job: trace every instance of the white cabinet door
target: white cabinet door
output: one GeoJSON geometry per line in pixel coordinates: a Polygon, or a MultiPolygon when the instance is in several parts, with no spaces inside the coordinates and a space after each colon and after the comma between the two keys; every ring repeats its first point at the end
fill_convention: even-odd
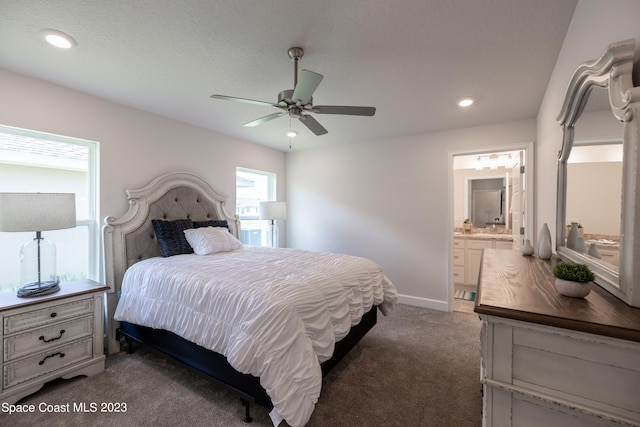
{"type": "Polygon", "coordinates": [[[493,247],[493,240],[477,240],[471,239],[467,241],[468,246],[465,261],[466,265],[465,284],[477,286],[483,249],[493,247]]]}

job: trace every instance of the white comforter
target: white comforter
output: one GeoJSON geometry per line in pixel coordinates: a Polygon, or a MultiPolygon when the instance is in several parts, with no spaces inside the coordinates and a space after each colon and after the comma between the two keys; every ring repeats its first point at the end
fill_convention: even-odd
{"type": "Polygon", "coordinates": [[[123,280],[122,291],[114,317],[118,320],[173,332],[193,342],[224,355],[236,370],[258,376],[274,405],[271,417],[276,427],[284,418],[291,426],[302,426],[308,421],[320,394],[322,378],[320,363],[332,357],[335,342],[343,338],[373,305],[377,305],[383,314],[388,314],[397,303],[397,291],[375,262],[360,257],[296,250],[246,246],[242,249],[205,256],[181,255],[165,258],[152,258],[137,263],[128,269],[123,280]]]}

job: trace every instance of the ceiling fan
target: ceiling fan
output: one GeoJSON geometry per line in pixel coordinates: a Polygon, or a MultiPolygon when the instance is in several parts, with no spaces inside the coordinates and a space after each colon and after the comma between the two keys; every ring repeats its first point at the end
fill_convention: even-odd
{"type": "Polygon", "coordinates": [[[291,117],[298,119],[317,136],[329,133],[310,113],[364,116],[374,116],[376,107],[323,105],[313,105],[313,94],[323,78],[320,74],[304,69],[298,74],[298,63],[304,53],[303,49],[299,47],[293,47],[288,50],[289,57],[294,61],[294,89],[281,91],[278,95],[277,103],[213,94],[210,98],[226,100],[278,108],[282,111],[264,116],[243,125],[247,127],[253,127],[287,114],[291,117]]]}

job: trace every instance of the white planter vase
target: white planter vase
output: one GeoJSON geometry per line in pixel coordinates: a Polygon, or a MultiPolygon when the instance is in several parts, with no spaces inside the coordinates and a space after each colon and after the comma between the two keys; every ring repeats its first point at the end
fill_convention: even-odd
{"type": "Polygon", "coordinates": [[[529,239],[527,239],[521,249],[521,252],[523,256],[529,256],[533,255],[534,251],[534,249],[532,245],[531,244],[529,239]]]}
{"type": "Polygon", "coordinates": [[[575,249],[577,242],[577,240],[580,236],[578,225],[577,223],[573,222],[572,221],[571,226],[567,237],[566,246],[569,249],[575,249]]]}
{"type": "Polygon", "coordinates": [[[572,281],[556,278],[555,283],[556,290],[562,295],[575,298],[583,298],[587,296],[590,292],[590,283],[585,283],[572,281]]]}
{"type": "Polygon", "coordinates": [[[552,255],[552,251],[551,234],[547,223],[544,223],[539,234],[538,239],[538,257],[541,259],[546,260],[550,259],[552,255]]]}

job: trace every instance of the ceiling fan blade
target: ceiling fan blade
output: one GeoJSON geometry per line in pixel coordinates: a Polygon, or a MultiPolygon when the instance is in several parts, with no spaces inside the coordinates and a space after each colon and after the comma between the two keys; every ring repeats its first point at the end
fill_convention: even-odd
{"type": "Polygon", "coordinates": [[[306,115],[300,115],[298,118],[302,123],[316,135],[319,136],[328,133],[328,131],[316,120],[312,116],[306,115]]]}
{"type": "Polygon", "coordinates": [[[252,121],[245,124],[243,125],[246,127],[254,127],[266,122],[274,119],[286,114],[286,110],[285,112],[280,112],[271,114],[252,121]]]}
{"type": "Polygon", "coordinates": [[[280,108],[278,105],[264,101],[255,100],[228,96],[216,94],[212,95],[211,94],[211,98],[216,99],[226,100],[240,102],[245,103],[262,106],[276,107],[280,108]]]}
{"type": "Polygon", "coordinates": [[[323,78],[323,75],[307,70],[302,70],[300,74],[292,96],[292,100],[300,105],[306,105],[310,100],[315,90],[316,90],[323,78]]]}
{"type": "Polygon", "coordinates": [[[320,114],[336,114],[345,115],[368,116],[373,116],[376,111],[376,107],[346,106],[337,106],[323,105],[321,106],[314,106],[310,111],[320,114]]]}

